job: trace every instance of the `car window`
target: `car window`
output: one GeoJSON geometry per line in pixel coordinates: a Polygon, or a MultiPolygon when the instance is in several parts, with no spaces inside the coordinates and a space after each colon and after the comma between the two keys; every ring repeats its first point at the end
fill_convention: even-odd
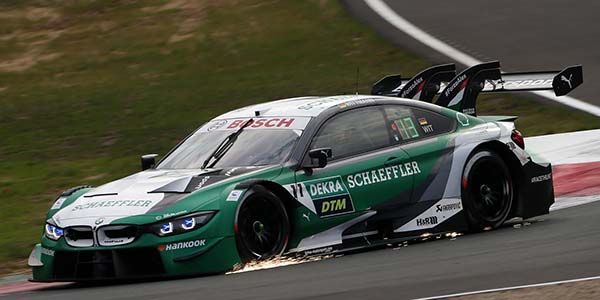
{"type": "Polygon", "coordinates": [[[450,119],[440,114],[426,110],[398,105],[391,105],[383,107],[392,132],[393,139],[398,142],[407,142],[424,138],[452,131],[454,128],[454,122],[450,119]]]}
{"type": "MultiPolygon", "coordinates": [[[[289,155],[301,135],[301,130],[281,129],[249,129],[240,133],[236,140],[219,161],[215,164],[215,168],[242,166],[256,166],[278,164],[284,161],[289,155]]],[[[232,131],[206,131],[198,130],[189,138],[164,159],[157,167],[159,169],[189,169],[200,168],[204,162],[215,149],[232,131]]]]}
{"type": "Polygon", "coordinates": [[[383,112],[379,106],[371,107],[361,108],[343,112],[327,121],[321,128],[314,138],[310,148],[313,149],[327,147],[332,149],[332,160],[343,158],[370,151],[392,145],[384,117],[383,112]]]}

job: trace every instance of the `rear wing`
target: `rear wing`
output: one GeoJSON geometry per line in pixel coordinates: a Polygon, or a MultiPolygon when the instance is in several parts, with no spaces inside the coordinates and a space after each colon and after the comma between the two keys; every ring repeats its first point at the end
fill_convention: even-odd
{"type": "Polygon", "coordinates": [[[446,64],[431,67],[419,73],[412,78],[402,79],[400,75],[391,75],[387,76],[375,83],[370,94],[377,95],[396,96],[398,97],[431,102],[440,89],[443,84],[448,82],[454,78],[456,74],[456,69],[454,64],[446,64]]]}
{"type": "MultiPolygon", "coordinates": [[[[476,99],[481,92],[502,92],[525,91],[553,90],[556,96],[561,96],[567,94],[583,83],[583,71],[581,65],[572,66],[568,67],[561,71],[546,71],[507,73],[502,73],[500,69],[500,65],[498,61],[493,61],[473,66],[463,71],[444,85],[443,80],[441,85],[435,94],[440,94],[435,103],[438,105],[471,115],[476,115],[476,99]]],[[[399,86],[400,92],[403,86],[399,86]]],[[[399,92],[396,96],[401,97],[399,92]]],[[[418,74],[422,74],[426,71],[424,71],[418,74]]],[[[408,81],[405,85],[409,85],[408,81]]]]}

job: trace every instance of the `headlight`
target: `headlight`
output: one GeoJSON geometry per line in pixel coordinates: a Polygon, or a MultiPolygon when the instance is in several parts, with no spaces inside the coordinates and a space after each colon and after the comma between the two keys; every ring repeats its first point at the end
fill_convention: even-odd
{"type": "Polygon", "coordinates": [[[199,228],[207,223],[213,216],[217,212],[213,211],[208,211],[200,213],[186,216],[175,219],[162,221],[151,225],[152,232],[160,236],[167,236],[174,235],[191,231],[199,228]]]}
{"type": "Polygon", "coordinates": [[[46,223],[45,226],[45,236],[50,239],[54,240],[58,240],[64,233],[64,229],[52,224],[48,223],[46,223]]]}

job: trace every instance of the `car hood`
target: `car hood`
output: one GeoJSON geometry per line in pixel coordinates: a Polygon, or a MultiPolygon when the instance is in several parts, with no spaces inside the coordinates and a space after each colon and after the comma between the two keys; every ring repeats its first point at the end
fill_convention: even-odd
{"type": "Polygon", "coordinates": [[[191,193],[202,189],[219,182],[263,170],[265,167],[237,167],[222,169],[195,169],[173,170],[147,170],[106,184],[91,190],[80,196],[73,202],[63,207],[52,217],[58,226],[64,227],[84,225],[95,226],[109,223],[113,220],[125,217],[150,213],[160,213],[178,201],[183,199],[191,193]]]}

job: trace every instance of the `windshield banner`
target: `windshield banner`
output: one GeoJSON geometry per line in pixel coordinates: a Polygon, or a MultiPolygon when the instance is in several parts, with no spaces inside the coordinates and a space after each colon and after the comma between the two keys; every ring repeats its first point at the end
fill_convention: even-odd
{"type": "MultiPolygon", "coordinates": [[[[309,117],[291,117],[288,116],[284,117],[258,117],[254,118],[246,125],[245,130],[258,129],[282,129],[303,130],[307,125],[311,118],[309,117]]],[[[233,131],[238,129],[244,125],[250,118],[237,118],[233,119],[211,120],[200,128],[199,132],[222,131],[233,131]]]]}

